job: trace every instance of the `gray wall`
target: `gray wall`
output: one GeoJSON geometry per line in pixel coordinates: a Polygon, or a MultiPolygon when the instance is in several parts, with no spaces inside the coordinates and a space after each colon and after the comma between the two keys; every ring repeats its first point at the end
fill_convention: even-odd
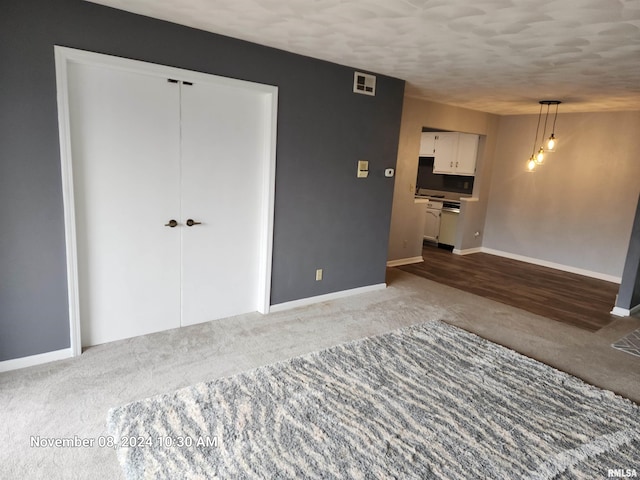
{"type": "Polygon", "coordinates": [[[640,305],[640,197],[639,195],[633,227],[622,277],[622,281],[619,290],[616,306],[630,310],[639,305],[640,305]]]}
{"type": "Polygon", "coordinates": [[[612,277],[619,279],[622,275],[640,187],[640,143],[637,136],[640,131],[640,112],[612,112],[608,113],[577,113],[559,114],[555,131],[559,141],[557,152],[549,154],[544,166],[534,173],[525,172],[525,163],[532,153],[537,115],[500,116],[495,161],[493,167],[483,246],[494,249],[594,272],[607,278],[612,277]]]}
{"type": "Polygon", "coordinates": [[[376,97],[352,94],[353,69],[292,54],[76,0],[25,0],[3,3],[0,19],[0,192],[0,361],[66,348],[69,341],[63,221],[53,48],[55,44],[279,86],[279,104],[272,304],[384,282],[393,186],[393,179],[384,178],[383,169],[395,166],[404,86],[403,81],[379,75],[376,97]],[[355,179],[356,165],[359,159],[370,160],[370,177],[365,180],[355,179]],[[315,283],[315,268],[324,268],[324,281],[315,283]]]}

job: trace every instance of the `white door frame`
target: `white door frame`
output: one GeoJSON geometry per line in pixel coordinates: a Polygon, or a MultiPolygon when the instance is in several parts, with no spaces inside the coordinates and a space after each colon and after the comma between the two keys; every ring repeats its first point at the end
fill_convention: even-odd
{"type": "Polygon", "coordinates": [[[82,351],[77,248],[74,191],[67,68],[70,63],[102,66],[145,74],[194,82],[206,82],[239,87],[264,94],[268,100],[266,104],[266,140],[262,154],[264,169],[262,184],[262,197],[259,279],[259,299],[256,310],[263,314],[268,313],[270,308],[271,276],[273,241],[277,119],[278,87],[266,85],[166,66],[58,46],[54,46],[56,74],[58,116],[65,232],[70,333],[70,348],[73,356],[80,355],[82,351]]]}

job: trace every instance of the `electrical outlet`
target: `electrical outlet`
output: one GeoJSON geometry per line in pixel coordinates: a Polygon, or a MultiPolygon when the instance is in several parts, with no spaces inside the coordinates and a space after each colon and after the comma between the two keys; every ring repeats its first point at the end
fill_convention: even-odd
{"type": "Polygon", "coordinates": [[[316,281],[321,281],[323,276],[323,270],[321,269],[317,269],[316,272],[316,278],[315,276],[316,281]]]}

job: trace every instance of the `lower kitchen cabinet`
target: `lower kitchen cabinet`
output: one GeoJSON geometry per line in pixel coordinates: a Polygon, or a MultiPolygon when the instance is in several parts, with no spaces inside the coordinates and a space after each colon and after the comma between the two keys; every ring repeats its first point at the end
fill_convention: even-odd
{"type": "Polygon", "coordinates": [[[441,213],[442,203],[438,202],[429,202],[426,207],[425,219],[423,233],[423,240],[438,242],[439,238],[441,219],[441,213]]]}

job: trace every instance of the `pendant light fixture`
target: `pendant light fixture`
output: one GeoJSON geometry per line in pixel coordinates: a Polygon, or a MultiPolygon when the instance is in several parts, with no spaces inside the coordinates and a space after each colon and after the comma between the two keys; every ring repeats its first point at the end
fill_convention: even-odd
{"type": "Polygon", "coordinates": [[[555,136],[555,127],[557,118],[558,110],[558,105],[562,102],[558,101],[548,101],[550,105],[554,105],[556,106],[554,119],[550,137],[548,138],[547,145],[547,152],[554,152],[557,145],[557,139],[555,136]]]}
{"type": "Polygon", "coordinates": [[[537,145],[538,139],[538,135],[541,118],[542,112],[542,104],[540,101],[540,110],[536,130],[536,134],[533,145],[532,154],[527,163],[527,169],[529,172],[533,172],[537,164],[541,164],[544,157],[542,152],[541,162],[538,162],[538,155],[540,154],[540,150],[536,156],[535,151],[537,145]]]}
{"type": "Polygon", "coordinates": [[[544,100],[539,101],[540,109],[534,142],[531,156],[526,164],[528,172],[533,172],[536,166],[544,164],[545,156],[545,152],[554,152],[557,144],[557,140],[555,136],[555,126],[557,117],[558,105],[562,102],[555,100],[544,100]],[[541,123],[543,107],[545,104],[547,108],[542,134],[540,137],[541,141],[544,142],[548,120],[550,107],[552,105],[556,105],[556,110],[551,135],[547,142],[547,151],[541,144],[536,153],[536,148],[538,145],[539,128],[541,123]]]}

